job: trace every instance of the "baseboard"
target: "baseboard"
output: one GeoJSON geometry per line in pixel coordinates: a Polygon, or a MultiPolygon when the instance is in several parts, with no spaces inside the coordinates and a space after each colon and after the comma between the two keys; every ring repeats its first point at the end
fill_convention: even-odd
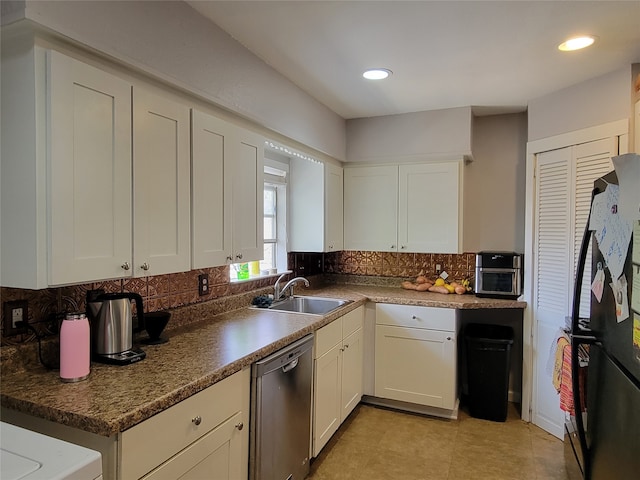
{"type": "Polygon", "coordinates": [[[450,419],[458,419],[459,400],[457,399],[453,410],[445,409],[405,402],[364,395],[362,398],[362,403],[385,407],[403,411],[450,419]]]}

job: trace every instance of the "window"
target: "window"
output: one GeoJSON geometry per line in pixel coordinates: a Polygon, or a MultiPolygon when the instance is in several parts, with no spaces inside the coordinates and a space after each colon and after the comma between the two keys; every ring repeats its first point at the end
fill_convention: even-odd
{"type": "Polygon", "coordinates": [[[277,268],[277,244],[278,240],[277,229],[277,187],[271,184],[265,183],[264,190],[264,254],[263,259],[260,263],[260,268],[262,271],[277,268]]]}
{"type": "Polygon", "coordinates": [[[264,206],[264,257],[260,264],[261,270],[265,270],[281,272],[287,270],[286,228],[287,182],[289,164],[265,157],[264,206]]]}
{"type": "MultiPolygon", "coordinates": [[[[286,179],[288,172],[288,164],[283,162],[265,158],[264,177],[264,206],[263,231],[264,237],[263,258],[259,263],[259,272],[253,269],[253,264],[248,267],[249,273],[244,273],[245,277],[239,279],[251,278],[285,271],[287,267],[286,234],[286,208],[287,188],[286,179]]],[[[239,280],[238,276],[242,265],[247,270],[246,263],[231,264],[230,273],[231,281],[239,280]]]]}

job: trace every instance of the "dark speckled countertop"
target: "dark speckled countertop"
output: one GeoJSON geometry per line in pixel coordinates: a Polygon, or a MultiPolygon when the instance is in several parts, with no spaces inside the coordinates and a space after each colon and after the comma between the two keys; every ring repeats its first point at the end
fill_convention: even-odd
{"type": "Polygon", "coordinates": [[[354,301],[323,317],[244,308],[216,315],[204,315],[203,320],[167,332],[170,342],[155,346],[143,346],[147,357],[142,361],[128,366],[113,366],[92,362],[90,378],[75,384],[61,383],[57,371],[47,371],[40,364],[32,363],[21,368],[7,368],[3,360],[0,403],[4,407],[104,436],[110,436],[127,429],[202,390],[321,327],[370,300],[379,303],[393,303],[464,309],[495,308],[525,308],[527,303],[507,300],[479,299],[472,295],[445,295],[433,293],[409,291],[391,287],[347,285],[336,285],[312,290],[298,291],[302,294],[346,299],[354,301]]]}

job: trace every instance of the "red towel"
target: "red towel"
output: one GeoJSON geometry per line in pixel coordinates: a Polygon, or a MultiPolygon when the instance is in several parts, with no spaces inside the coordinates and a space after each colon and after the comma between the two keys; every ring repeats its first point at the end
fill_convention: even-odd
{"type": "MultiPolygon", "coordinates": [[[[560,408],[574,416],[575,414],[572,383],[571,366],[571,344],[567,344],[563,347],[562,360],[562,368],[560,388],[560,408]]],[[[581,366],[578,370],[578,376],[580,391],[581,410],[584,412],[586,410],[585,399],[585,388],[586,384],[585,380],[586,374],[586,368],[581,366]]]]}

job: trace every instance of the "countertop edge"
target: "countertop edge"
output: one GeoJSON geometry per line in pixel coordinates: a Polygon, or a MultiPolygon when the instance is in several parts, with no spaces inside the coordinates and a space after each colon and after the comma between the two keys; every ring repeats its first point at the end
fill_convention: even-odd
{"type": "MultiPolygon", "coordinates": [[[[463,299],[464,295],[443,299],[432,293],[407,291],[396,288],[345,285],[310,290],[304,294],[344,298],[352,301],[325,316],[304,316],[308,323],[273,342],[221,366],[133,409],[125,412],[107,421],[99,415],[85,415],[5,394],[4,389],[0,394],[0,403],[2,407],[102,436],[109,437],[124,431],[159,413],[247,367],[256,361],[305,336],[321,328],[369,301],[376,303],[386,303],[460,309],[506,308],[523,309],[527,306],[526,302],[504,300],[476,299],[463,299]]],[[[270,311],[274,315],[290,315],[300,318],[301,314],[284,314],[270,311]]],[[[227,314],[217,314],[210,318],[223,317],[227,314]]],[[[190,329],[197,329],[198,325],[191,325],[190,329]]]]}

